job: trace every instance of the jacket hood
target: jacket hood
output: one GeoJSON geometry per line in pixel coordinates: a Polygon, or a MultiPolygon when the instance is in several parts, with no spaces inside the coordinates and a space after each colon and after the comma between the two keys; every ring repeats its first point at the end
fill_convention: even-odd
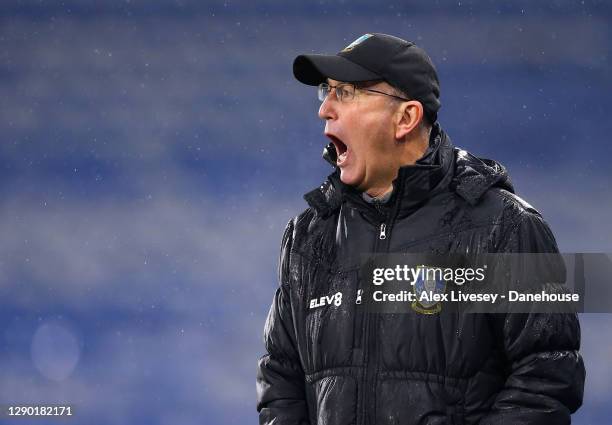
{"type": "MultiPolygon", "coordinates": [[[[401,216],[407,215],[434,195],[443,191],[453,190],[470,204],[475,205],[489,188],[499,187],[514,193],[513,187],[504,166],[493,160],[476,157],[465,150],[454,147],[448,136],[437,122],[432,129],[429,148],[421,159],[414,164],[401,167],[398,172],[398,176],[393,182],[394,190],[391,198],[384,208],[395,209],[395,213],[401,216]]],[[[336,167],[334,173],[330,174],[321,186],[305,194],[303,199],[323,217],[329,216],[345,202],[349,202],[365,213],[381,214],[380,205],[377,209],[363,200],[360,191],[343,183],[340,179],[340,170],[336,167]]]]}
{"type": "Polygon", "coordinates": [[[501,164],[493,160],[484,158],[479,158],[462,149],[455,148],[455,161],[456,167],[453,180],[450,185],[456,192],[468,202],[473,205],[477,204],[482,195],[490,188],[494,187],[498,187],[514,193],[514,188],[508,175],[506,168],[501,164]]]}

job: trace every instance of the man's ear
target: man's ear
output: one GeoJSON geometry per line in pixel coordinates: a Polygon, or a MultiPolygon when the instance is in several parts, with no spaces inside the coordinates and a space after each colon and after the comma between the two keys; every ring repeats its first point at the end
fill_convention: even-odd
{"type": "Polygon", "coordinates": [[[409,100],[411,101],[402,102],[396,114],[396,123],[395,138],[398,140],[402,140],[414,130],[424,118],[424,112],[422,104],[418,101],[414,100],[409,100]]]}

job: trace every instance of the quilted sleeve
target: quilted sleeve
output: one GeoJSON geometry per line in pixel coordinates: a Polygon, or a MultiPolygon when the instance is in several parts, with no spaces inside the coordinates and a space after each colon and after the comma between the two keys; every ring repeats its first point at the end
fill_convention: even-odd
{"type": "Polygon", "coordinates": [[[309,425],[308,410],[305,398],[305,381],[304,372],[298,355],[288,282],[289,264],[290,254],[293,236],[293,225],[291,221],[285,230],[282,241],[279,265],[279,278],[280,284],[276,291],[266,322],[264,332],[264,342],[267,353],[258,361],[257,380],[257,407],[260,425],[309,425]]]}
{"type": "MultiPolygon", "coordinates": [[[[489,414],[481,420],[480,425],[521,424],[571,424],[570,414],[576,411],[582,404],[585,376],[585,370],[582,358],[578,351],[580,346],[580,327],[576,314],[558,313],[533,313],[514,313],[492,316],[492,323],[496,333],[501,341],[505,355],[510,366],[505,386],[498,395],[489,414]]],[[[558,253],[557,245],[552,232],[537,212],[523,211],[520,218],[503,241],[502,252],[515,253],[558,253]]]]}

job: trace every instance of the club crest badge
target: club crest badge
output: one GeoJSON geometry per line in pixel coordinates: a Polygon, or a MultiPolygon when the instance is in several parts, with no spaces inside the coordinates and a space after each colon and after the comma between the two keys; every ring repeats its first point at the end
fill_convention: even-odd
{"type": "Polygon", "coordinates": [[[371,35],[373,34],[364,34],[355,40],[343,49],[342,52],[346,52],[350,51],[355,47],[360,44],[364,41],[373,36],[371,35]]]}
{"type": "Polygon", "coordinates": [[[418,276],[413,287],[416,300],[412,302],[411,307],[416,311],[423,314],[435,314],[441,311],[442,306],[439,302],[444,299],[444,295],[446,290],[446,283],[443,278],[442,268],[423,265],[416,267],[419,271],[418,276]]]}

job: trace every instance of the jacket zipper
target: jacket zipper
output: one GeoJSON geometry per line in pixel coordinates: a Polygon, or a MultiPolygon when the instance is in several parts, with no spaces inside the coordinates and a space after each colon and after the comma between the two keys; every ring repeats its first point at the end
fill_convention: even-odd
{"type": "Polygon", "coordinates": [[[363,289],[358,289],[355,304],[356,305],[355,310],[354,336],[353,349],[353,359],[355,363],[360,363],[363,361],[362,338],[363,331],[362,327],[363,323],[363,314],[361,305],[362,301],[363,289]]]}
{"type": "Polygon", "coordinates": [[[381,223],[380,228],[379,239],[382,240],[386,239],[386,223],[382,222],[384,223],[381,223]]]}
{"type": "MultiPolygon", "coordinates": [[[[353,352],[355,364],[365,365],[365,372],[362,377],[362,388],[359,392],[361,396],[361,410],[357,417],[357,424],[366,425],[375,423],[374,413],[376,405],[376,394],[375,383],[378,365],[378,352],[374,338],[377,321],[378,315],[373,317],[373,313],[367,313],[363,311],[362,300],[363,288],[358,288],[355,311],[354,345],[353,352]],[[367,406],[371,403],[371,408],[368,413],[367,406]],[[369,412],[373,417],[368,417],[369,412]]],[[[400,199],[396,199],[395,204],[389,213],[385,214],[378,208],[376,208],[382,219],[379,224],[377,236],[374,240],[373,253],[388,252],[391,231],[399,206],[400,199]]],[[[398,186],[397,190],[402,191],[398,186]]]]}
{"type": "MultiPolygon", "coordinates": [[[[363,381],[364,395],[362,402],[362,425],[375,424],[374,414],[376,405],[376,377],[378,370],[378,351],[375,338],[378,315],[373,313],[363,314],[365,323],[364,327],[363,356],[366,370],[363,381]]],[[[392,215],[381,222],[378,229],[378,237],[374,242],[374,248],[373,253],[383,253],[388,252],[389,242],[394,216],[392,215]]]]}
{"type": "MultiPolygon", "coordinates": [[[[363,329],[362,331],[363,319],[363,312],[361,311],[362,307],[357,307],[356,306],[355,311],[354,342],[353,347],[355,351],[355,356],[354,360],[357,362],[360,362],[362,354],[361,348],[363,329]]],[[[386,239],[386,223],[380,223],[379,234],[379,240],[383,240],[386,239]]],[[[357,292],[357,295],[355,303],[358,306],[362,304],[363,289],[359,288],[357,292]]]]}

